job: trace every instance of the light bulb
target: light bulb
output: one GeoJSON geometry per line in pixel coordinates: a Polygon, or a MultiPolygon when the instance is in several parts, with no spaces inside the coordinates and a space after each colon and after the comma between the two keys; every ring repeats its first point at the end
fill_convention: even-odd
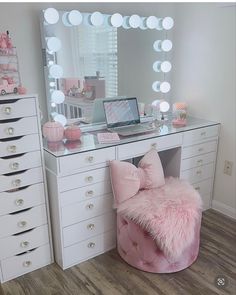
{"type": "Polygon", "coordinates": [[[121,14],[117,13],[116,13],[112,15],[111,15],[109,19],[110,23],[112,26],[117,28],[122,26],[123,20],[123,18],[121,14]]]}
{"type": "Polygon", "coordinates": [[[140,16],[136,15],[131,15],[128,20],[129,24],[131,28],[138,28],[140,26],[141,20],[140,16]]]}
{"type": "Polygon", "coordinates": [[[89,20],[91,24],[91,25],[96,26],[101,26],[103,24],[104,20],[104,19],[103,15],[99,12],[95,12],[91,14],[89,18],[89,20]]]}
{"type": "Polygon", "coordinates": [[[168,30],[172,29],[172,28],[174,25],[174,20],[170,17],[165,17],[162,21],[162,25],[163,29],[168,30]]]}
{"type": "Polygon", "coordinates": [[[60,104],[64,102],[65,98],[65,96],[63,92],[59,90],[54,90],[51,95],[51,98],[52,102],[57,103],[55,104],[60,104]]]}
{"type": "Polygon", "coordinates": [[[49,72],[50,76],[56,79],[58,79],[62,77],[63,75],[63,68],[59,65],[51,65],[49,69],[49,72]]]}
{"type": "Polygon", "coordinates": [[[59,14],[57,10],[53,8],[47,8],[44,12],[44,17],[45,23],[50,25],[55,24],[59,21],[59,14]]]}
{"type": "Polygon", "coordinates": [[[56,52],[60,50],[61,48],[61,40],[59,38],[55,37],[49,37],[51,38],[46,38],[47,51],[48,50],[50,52],[56,52]]]}

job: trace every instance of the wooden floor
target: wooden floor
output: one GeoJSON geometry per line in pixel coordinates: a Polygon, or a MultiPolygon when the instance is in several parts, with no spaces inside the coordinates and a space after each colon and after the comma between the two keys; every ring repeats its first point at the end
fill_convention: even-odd
{"type": "Polygon", "coordinates": [[[113,250],[65,271],[63,271],[55,264],[46,267],[6,283],[0,286],[0,295],[11,295],[46,295],[50,294],[61,295],[77,295],[96,294],[113,295],[126,294],[143,295],[162,294],[173,295],[178,294],[182,295],[201,294],[205,295],[216,294],[236,294],[236,222],[212,210],[208,210],[203,216],[201,232],[201,243],[199,256],[196,262],[189,268],[180,272],[172,274],[153,274],[142,272],[131,267],[121,260],[116,251],[117,250],[113,250]],[[226,285],[219,288],[215,282],[218,276],[226,278],[226,285]]]}

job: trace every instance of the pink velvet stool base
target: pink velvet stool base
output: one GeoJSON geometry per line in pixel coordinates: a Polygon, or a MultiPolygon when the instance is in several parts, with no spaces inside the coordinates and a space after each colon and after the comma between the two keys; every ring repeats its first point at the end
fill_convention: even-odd
{"type": "Polygon", "coordinates": [[[184,250],[180,257],[175,261],[168,261],[164,254],[158,247],[156,243],[148,233],[144,231],[141,227],[125,217],[121,216],[118,213],[117,218],[117,244],[118,252],[122,259],[132,266],[136,268],[147,272],[158,273],[170,273],[179,271],[184,269],[190,266],[196,259],[198,255],[199,249],[200,235],[200,231],[201,219],[196,223],[195,230],[195,238],[192,243],[188,248],[184,250]]]}

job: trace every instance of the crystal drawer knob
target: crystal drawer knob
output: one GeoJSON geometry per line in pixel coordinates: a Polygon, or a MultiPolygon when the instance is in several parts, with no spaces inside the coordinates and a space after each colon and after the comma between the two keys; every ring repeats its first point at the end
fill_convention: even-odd
{"type": "Polygon", "coordinates": [[[12,110],[11,107],[5,107],[3,111],[6,115],[10,115],[12,110]]]}
{"type": "Polygon", "coordinates": [[[95,207],[94,206],[93,204],[89,204],[85,207],[87,207],[87,209],[91,210],[95,207]]]}
{"type": "Polygon", "coordinates": [[[200,191],[200,187],[199,186],[194,188],[196,189],[194,190],[200,191]]]}
{"type": "Polygon", "coordinates": [[[30,261],[24,261],[23,264],[24,267],[28,267],[32,265],[32,262],[30,261]]]}
{"type": "Polygon", "coordinates": [[[20,221],[17,223],[18,227],[22,228],[26,227],[27,223],[26,221],[20,221]]]}
{"type": "Polygon", "coordinates": [[[93,230],[95,227],[95,225],[93,224],[88,224],[87,228],[90,230],[93,230]]]}
{"type": "Polygon", "coordinates": [[[203,162],[203,161],[204,160],[200,159],[196,162],[199,164],[203,162]]]}
{"type": "Polygon", "coordinates": [[[95,243],[91,242],[89,243],[88,244],[88,248],[94,248],[95,247],[95,243]]]}
{"type": "Polygon", "coordinates": [[[205,149],[202,148],[199,148],[198,151],[201,152],[205,149]]]}
{"type": "Polygon", "coordinates": [[[92,156],[88,156],[87,159],[88,162],[91,163],[94,161],[94,157],[92,156]]]}
{"type": "Polygon", "coordinates": [[[19,168],[19,163],[15,162],[14,162],[9,165],[10,169],[14,170],[18,170],[19,168]]]}
{"type": "Polygon", "coordinates": [[[91,183],[93,181],[93,177],[92,176],[88,176],[87,178],[86,176],[86,181],[91,183]]]}
{"type": "Polygon", "coordinates": [[[17,148],[15,145],[11,145],[7,147],[8,152],[15,153],[17,148]]]}
{"type": "Polygon", "coordinates": [[[24,204],[24,200],[22,199],[16,199],[15,202],[16,206],[22,206],[24,204]]]}
{"type": "Polygon", "coordinates": [[[199,170],[195,172],[197,173],[195,174],[199,175],[203,172],[200,170],[199,170]]]}
{"type": "Polygon", "coordinates": [[[90,190],[86,192],[86,196],[88,197],[92,197],[94,194],[93,190],[90,190]]]}
{"type": "Polygon", "coordinates": [[[30,243],[27,241],[22,241],[20,244],[21,247],[23,248],[27,248],[28,247],[30,243]]]}
{"type": "Polygon", "coordinates": [[[14,133],[14,128],[12,127],[10,127],[6,129],[6,134],[9,135],[13,135],[14,133]]]}
{"type": "Polygon", "coordinates": [[[201,132],[201,136],[205,136],[206,134],[206,132],[201,132]]]}
{"type": "Polygon", "coordinates": [[[12,185],[15,187],[19,187],[21,184],[21,180],[20,179],[16,179],[12,181],[12,185]]]}

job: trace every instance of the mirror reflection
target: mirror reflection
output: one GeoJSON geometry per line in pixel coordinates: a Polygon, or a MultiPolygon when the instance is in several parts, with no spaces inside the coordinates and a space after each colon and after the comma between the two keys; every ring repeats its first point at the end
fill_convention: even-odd
{"type": "MultiPolygon", "coordinates": [[[[64,16],[66,12],[59,12],[61,21],[56,24],[43,27],[46,38],[46,67],[45,74],[48,102],[48,113],[53,116],[64,115],[68,123],[72,123],[79,119],[82,123],[104,122],[102,100],[123,97],[136,97],[139,103],[140,115],[152,113],[151,104],[155,99],[165,99],[165,91],[162,91],[163,85],[156,82],[167,80],[171,66],[166,57],[167,52],[157,52],[153,46],[156,41],[165,39],[165,32],[155,29],[137,29],[136,23],[142,20],[137,18],[127,20],[127,28],[112,26],[107,25],[109,21],[120,25],[119,13],[112,18],[107,15],[103,24],[98,26],[82,23],[78,25],[70,26],[64,16]],[[154,81],[157,85],[153,89],[154,81]]],[[[94,15],[89,19],[95,23],[100,21],[100,15],[94,15]]],[[[70,13],[70,22],[78,21],[78,16],[70,13]]],[[[87,14],[83,14],[84,19],[87,14]]]]}

